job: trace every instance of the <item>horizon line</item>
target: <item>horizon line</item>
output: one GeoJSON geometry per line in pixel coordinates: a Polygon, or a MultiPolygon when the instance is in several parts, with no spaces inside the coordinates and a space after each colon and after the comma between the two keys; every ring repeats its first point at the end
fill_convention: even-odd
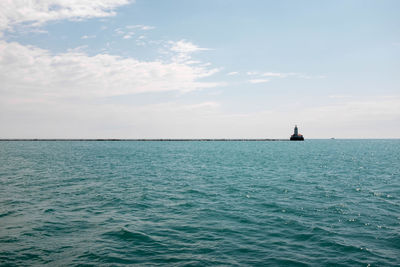
{"type": "MultiPolygon", "coordinates": [[[[0,138],[0,141],[290,141],[289,138],[282,139],[284,138],[0,138]]],[[[396,140],[400,138],[310,138],[304,140],[396,140]]]]}

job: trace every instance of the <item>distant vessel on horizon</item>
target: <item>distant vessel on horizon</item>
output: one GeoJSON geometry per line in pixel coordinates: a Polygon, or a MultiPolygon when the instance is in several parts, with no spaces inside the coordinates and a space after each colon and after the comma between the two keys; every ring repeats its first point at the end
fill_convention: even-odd
{"type": "Polygon", "coordinates": [[[290,141],[304,141],[304,139],[303,135],[298,133],[298,129],[297,125],[295,125],[294,132],[294,133],[292,136],[291,134],[290,141]]]}

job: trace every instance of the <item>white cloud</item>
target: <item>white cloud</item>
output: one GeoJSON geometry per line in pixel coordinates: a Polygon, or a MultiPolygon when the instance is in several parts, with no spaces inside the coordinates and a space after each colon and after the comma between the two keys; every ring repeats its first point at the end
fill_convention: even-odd
{"type": "Polygon", "coordinates": [[[250,71],[246,73],[247,75],[252,76],[269,77],[279,77],[281,78],[286,77],[292,75],[296,75],[296,73],[289,73],[271,72],[264,72],[254,71],[250,71]]]}
{"type": "Polygon", "coordinates": [[[310,75],[302,73],[290,72],[286,73],[278,72],[265,72],[251,71],[246,73],[246,74],[250,76],[266,77],[275,78],[281,78],[294,77],[304,79],[321,79],[327,77],[323,75],[310,75]]]}
{"type": "Polygon", "coordinates": [[[278,77],[282,78],[286,77],[290,75],[293,75],[293,73],[286,73],[270,72],[264,72],[266,73],[262,73],[261,76],[266,77],[278,77]]]}
{"type": "Polygon", "coordinates": [[[266,83],[270,81],[269,79],[252,79],[248,81],[253,84],[266,83]]]}
{"type": "Polygon", "coordinates": [[[126,34],[123,36],[123,39],[131,39],[133,37],[134,33],[132,32],[130,32],[126,34]]]}
{"type": "Polygon", "coordinates": [[[121,28],[116,28],[114,31],[116,34],[121,35],[125,34],[125,30],[124,32],[121,28]]]}
{"type": "Polygon", "coordinates": [[[128,29],[137,29],[145,31],[155,29],[155,27],[154,26],[144,25],[129,25],[125,27],[128,29]]]}
{"type": "Polygon", "coordinates": [[[85,35],[80,38],[82,39],[89,39],[96,38],[96,35],[85,35]]]}
{"type": "Polygon", "coordinates": [[[108,96],[146,92],[177,91],[185,92],[203,88],[215,87],[218,83],[209,83],[200,81],[201,78],[214,74],[217,70],[200,65],[191,65],[184,62],[139,61],[133,58],[127,58],[106,54],[98,54],[94,56],[90,56],[78,49],[59,54],[53,54],[49,51],[32,46],[25,46],[14,42],[10,43],[0,40],[0,78],[2,82],[1,95],[8,94],[43,97],[48,96],[61,97],[76,96],[81,97],[108,96]]]}
{"type": "Polygon", "coordinates": [[[234,71],[236,72],[231,72],[227,73],[228,76],[232,76],[237,75],[240,73],[238,72],[234,71]]]}
{"type": "Polygon", "coordinates": [[[176,53],[175,58],[174,56],[174,61],[179,62],[186,62],[187,64],[198,63],[197,61],[193,61],[191,55],[191,54],[196,52],[209,50],[211,49],[206,48],[202,48],[190,42],[183,40],[179,40],[181,41],[170,41],[168,42],[169,46],[169,50],[174,53],[176,53]]]}
{"type": "Polygon", "coordinates": [[[71,48],[66,51],[69,53],[79,53],[83,52],[88,49],[88,45],[81,45],[83,46],[74,47],[76,48],[71,48]]]}
{"type": "MultiPolygon", "coordinates": [[[[145,61],[103,53],[91,56],[85,52],[86,46],[69,49],[63,53],[56,53],[34,46],[0,40],[0,124],[7,125],[7,130],[1,133],[2,137],[95,137],[102,136],[149,137],[149,129],[166,127],[174,131],[157,136],[162,137],[188,130],[186,123],[191,122],[193,127],[189,131],[195,131],[194,117],[205,122],[220,104],[214,101],[187,104],[181,103],[169,103],[145,105],[130,105],[118,103],[112,96],[157,92],[186,92],[199,89],[215,87],[221,84],[214,82],[205,82],[200,79],[213,75],[218,70],[203,62],[192,60],[190,56],[194,52],[207,50],[184,40],[166,43],[170,53],[164,60],[151,60],[145,61]]],[[[112,16],[116,8],[134,1],[124,0],[41,0],[26,1],[22,0],[1,0],[0,5],[0,35],[6,30],[11,31],[24,29],[35,30],[46,22],[66,19],[75,20],[112,16]]],[[[121,37],[130,38],[135,32],[152,30],[154,26],[142,25],[132,25],[114,30],[121,37]]],[[[83,35],[82,39],[94,38],[94,35],[83,35]]],[[[143,34],[138,40],[146,39],[143,34]]],[[[157,134],[161,132],[150,131],[157,134]]]]}
{"type": "Polygon", "coordinates": [[[144,30],[151,30],[156,28],[152,26],[151,26],[143,26],[139,29],[144,30]]]}
{"type": "Polygon", "coordinates": [[[12,30],[16,26],[26,23],[31,26],[39,26],[49,21],[52,21],[66,19],[85,19],[97,17],[105,17],[115,15],[114,9],[120,6],[133,2],[129,0],[98,0],[94,1],[90,0],[71,0],[67,1],[63,0],[33,0],[29,1],[23,0],[2,0],[0,3],[0,32],[7,30],[12,30]]]}
{"type": "Polygon", "coordinates": [[[255,75],[259,75],[259,72],[251,71],[250,71],[246,73],[247,75],[251,76],[255,75]]]}
{"type": "Polygon", "coordinates": [[[324,75],[311,75],[299,73],[300,74],[296,74],[297,77],[303,79],[322,79],[327,77],[324,75]]]}
{"type": "MultiPolygon", "coordinates": [[[[144,25],[129,25],[124,27],[126,28],[117,28],[113,31],[120,36],[121,34],[123,39],[130,39],[135,35],[135,31],[131,31],[134,29],[135,30],[141,31],[140,30],[144,31],[153,29],[156,27],[144,25]],[[129,29],[129,31],[124,30],[126,29],[129,29]]],[[[139,37],[138,39],[142,39],[145,37],[142,35],[141,34],[141,38],[139,37]]],[[[142,43],[141,43],[142,45],[144,44],[142,43]]]]}
{"type": "Polygon", "coordinates": [[[207,48],[202,48],[190,42],[188,42],[184,40],[181,40],[176,42],[172,41],[168,42],[171,44],[171,51],[173,51],[179,53],[188,54],[200,51],[210,50],[207,48]]]}

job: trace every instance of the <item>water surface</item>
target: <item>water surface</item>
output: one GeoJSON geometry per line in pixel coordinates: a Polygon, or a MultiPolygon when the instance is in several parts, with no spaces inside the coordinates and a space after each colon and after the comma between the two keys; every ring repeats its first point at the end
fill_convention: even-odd
{"type": "Polygon", "coordinates": [[[24,142],[0,142],[0,264],[25,266],[34,265],[115,265],[134,264],[187,266],[230,265],[237,266],[288,265],[399,266],[400,259],[400,140],[308,140],[304,142],[89,142],[82,141],[24,142]]]}

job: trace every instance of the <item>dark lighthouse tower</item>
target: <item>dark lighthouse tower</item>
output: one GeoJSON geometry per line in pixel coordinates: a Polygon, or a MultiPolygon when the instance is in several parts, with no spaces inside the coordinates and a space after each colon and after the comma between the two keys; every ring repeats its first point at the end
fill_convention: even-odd
{"type": "Polygon", "coordinates": [[[297,125],[295,125],[294,132],[294,133],[292,136],[291,134],[290,141],[304,141],[304,139],[303,135],[302,135],[298,133],[298,129],[297,125]]]}

